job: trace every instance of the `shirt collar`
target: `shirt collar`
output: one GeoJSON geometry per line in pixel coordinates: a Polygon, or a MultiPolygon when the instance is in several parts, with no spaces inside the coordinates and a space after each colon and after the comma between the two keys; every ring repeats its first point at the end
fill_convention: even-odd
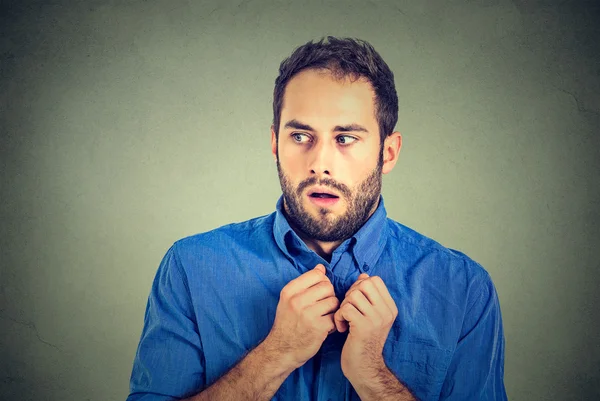
{"type": "Polygon", "coordinates": [[[304,253],[304,254],[312,252],[293,230],[286,218],[283,211],[284,208],[283,203],[283,195],[277,200],[274,227],[273,226],[274,236],[277,244],[284,254],[296,265],[296,260],[300,254],[304,253]]]}
{"type": "Polygon", "coordinates": [[[383,198],[380,194],[379,200],[379,204],[376,210],[366,223],[353,236],[355,242],[352,251],[361,271],[368,272],[374,267],[380,256],[386,244],[388,235],[387,214],[384,204],[383,198]]]}
{"type": "MultiPolygon", "coordinates": [[[[352,253],[356,261],[361,272],[368,272],[372,269],[379,258],[383,250],[387,240],[387,223],[386,225],[387,213],[384,204],[383,198],[380,194],[379,203],[377,209],[365,224],[349,239],[343,242],[338,249],[348,248],[352,253]]],[[[292,229],[283,212],[283,195],[278,200],[276,206],[276,210],[273,230],[276,243],[285,255],[293,261],[300,253],[312,252],[292,229]]]]}

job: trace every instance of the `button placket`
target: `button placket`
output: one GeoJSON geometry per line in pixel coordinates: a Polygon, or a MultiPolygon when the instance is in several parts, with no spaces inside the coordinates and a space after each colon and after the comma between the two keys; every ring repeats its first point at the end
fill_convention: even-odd
{"type": "Polygon", "coordinates": [[[346,381],[341,370],[340,360],[341,356],[341,351],[348,333],[342,333],[334,332],[325,341],[320,351],[321,355],[320,361],[318,383],[319,394],[317,398],[320,400],[342,399],[346,391],[346,381]]]}

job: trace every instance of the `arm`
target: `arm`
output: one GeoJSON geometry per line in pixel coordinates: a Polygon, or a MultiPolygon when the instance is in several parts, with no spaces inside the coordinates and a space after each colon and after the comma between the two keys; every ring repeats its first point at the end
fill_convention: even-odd
{"type": "Polygon", "coordinates": [[[389,369],[382,358],[378,366],[374,366],[370,372],[364,371],[357,377],[352,379],[351,383],[362,401],[417,401],[417,399],[410,391],[389,369]]]}
{"type": "Polygon", "coordinates": [[[316,354],[328,334],[334,330],[333,315],[339,304],[331,284],[325,275],[324,266],[318,265],[316,268],[291,281],[282,289],[273,327],[265,340],[251,352],[237,365],[210,387],[185,401],[226,400],[270,400],[289,374],[316,354]]]}
{"type": "Polygon", "coordinates": [[[484,400],[503,401],[507,400],[504,384],[504,340],[499,301],[493,284],[489,276],[485,274],[472,284],[473,289],[467,306],[460,337],[448,369],[447,375],[441,391],[440,400],[448,401],[469,400],[484,400]]]}
{"type": "Polygon", "coordinates": [[[370,277],[363,272],[347,292],[345,298],[335,316],[336,327],[340,332],[350,330],[342,351],[342,370],[352,385],[362,401],[378,400],[413,401],[417,400],[408,388],[393,374],[385,364],[383,356],[383,348],[391,327],[398,314],[398,310],[383,281],[378,276],[370,277]]]}
{"type": "Polygon", "coordinates": [[[183,401],[226,400],[270,400],[286,378],[295,368],[282,364],[275,350],[266,339],[253,350],[233,368],[212,385],[200,393],[183,401]]]}
{"type": "Polygon", "coordinates": [[[130,393],[126,401],[164,401],[182,398],[205,387],[205,372],[204,353],[197,327],[190,293],[185,272],[180,262],[176,243],[167,252],[161,262],[154,279],[147,303],[143,329],[133,364],[130,382],[130,393]]]}
{"type": "Polygon", "coordinates": [[[235,399],[242,400],[270,399],[291,372],[301,366],[317,352],[329,333],[334,330],[333,315],[339,304],[331,284],[325,275],[323,266],[318,267],[293,280],[284,287],[281,293],[273,326],[267,338],[227,373],[207,388],[204,355],[196,322],[185,273],[173,246],[163,260],[155,278],[147,306],[144,328],[134,363],[130,385],[131,391],[127,401],[165,401],[189,397],[188,401],[235,399]]]}

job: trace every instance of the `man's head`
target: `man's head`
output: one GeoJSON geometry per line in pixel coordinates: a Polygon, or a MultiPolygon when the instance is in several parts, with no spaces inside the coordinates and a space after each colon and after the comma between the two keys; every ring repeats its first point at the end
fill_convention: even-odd
{"type": "Polygon", "coordinates": [[[339,242],[353,235],[367,220],[376,208],[381,189],[381,175],[392,170],[401,146],[401,135],[393,130],[397,120],[398,104],[392,72],[379,55],[367,42],[329,37],[328,41],[310,42],[296,49],[290,57],[282,62],[275,84],[273,107],[274,115],[272,130],[272,151],[276,161],[283,193],[285,210],[291,223],[312,239],[325,242],[339,242]]]}

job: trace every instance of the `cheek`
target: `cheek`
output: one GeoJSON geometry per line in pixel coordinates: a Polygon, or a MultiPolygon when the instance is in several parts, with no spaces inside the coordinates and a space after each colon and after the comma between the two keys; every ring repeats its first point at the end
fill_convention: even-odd
{"type": "Polygon", "coordinates": [[[285,148],[279,148],[279,162],[281,167],[285,173],[287,175],[294,180],[296,180],[298,175],[300,175],[304,169],[304,159],[298,154],[285,148]]]}
{"type": "Polygon", "coordinates": [[[280,160],[280,166],[283,172],[287,177],[290,181],[292,183],[296,183],[301,179],[300,176],[300,169],[299,169],[297,164],[292,162],[291,164],[289,160],[280,160]]]}
{"type": "Polygon", "coordinates": [[[340,181],[346,183],[354,192],[357,188],[369,175],[371,175],[377,164],[373,162],[372,158],[348,158],[340,170],[341,175],[339,177],[340,181]]]}

